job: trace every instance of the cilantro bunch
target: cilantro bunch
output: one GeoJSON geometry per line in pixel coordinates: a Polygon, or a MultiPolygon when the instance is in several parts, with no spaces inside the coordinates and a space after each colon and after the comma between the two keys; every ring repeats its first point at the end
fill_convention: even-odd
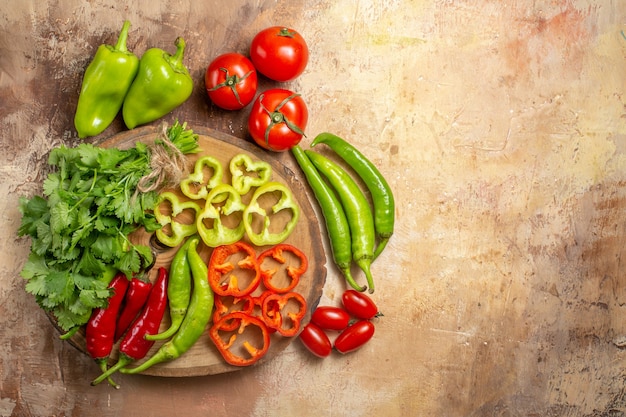
{"type": "MultiPolygon", "coordinates": [[[[158,195],[157,191],[141,192],[136,188],[140,180],[151,173],[151,147],[139,142],[129,149],[102,148],[84,142],[71,149],[63,145],[52,150],[48,161],[53,169],[43,184],[43,195],[30,198],[20,197],[21,223],[18,236],[31,236],[31,248],[29,257],[20,274],[27,280],[25,291],[34,295],[40,307],[53,313],[61,329],[70,330],[87,323],[93,308],[105,307],[110,294],[108,284],[118,270],[130,277],[153,262],[153,254],[147,246],[131,244],[128,235],[142,226],[150,233],[159,228],[152,212],[158,195]]],[[[184,154],[198,152],[198,136],[177,122],[167,129],[167,141],[184,154]]],[[[154,146],[163,146],[163,140],[155,138],[154,146]]]]}

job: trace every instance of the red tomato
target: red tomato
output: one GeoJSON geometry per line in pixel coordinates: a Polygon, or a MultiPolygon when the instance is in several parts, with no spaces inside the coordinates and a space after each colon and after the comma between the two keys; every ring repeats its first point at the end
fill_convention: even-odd
{"type": "Polygon", "coordinates": [[[348,326],[350,319],[348,312],[338,307],[326,306],[321,306],[316,308],[312,315],[311,320],[313,323],[325,330],[334,330],[339,331],[344,329],[348,326]]]}
{"type": "Polygon", "coordinates": [[[285,89],[270,89],[259,95],[253,104],[248,121],[249,132],[254,141],[260,146],[268,150],[278,152],[287,151],[299,143],[303,136],[308,119],[308,109],[300,95],[285,89]]]}
{"type": "Polygon", "coordinates": [[[258,80],[257,72],[252,63],[247,57],[237,53],[225,53],[215,58],[208,66],[205,75],[205,85],[208,96],[218,107],[228,110],[237,110],[241,109],[250,103],[254,98],[257,92],[258,80]]]}
{"type": "Polygon", "coordinates": [[[337,351],[343,354],[354,351],[361,347],[372,338],[375,329],[373,324],[368,320],[362,320],[355,323],[342,332],[337,338],[334,345],[337,351]]]}
{"type": "Polygon", "coordinates": [[[306,348],[315,355],[322,358],[329,356],[332,350],[332,345],[328,337],[320,327],[312,323],[308,323],[304,328],[299,337],[306,348]]]}
{"type": "Polygon", "coordinates": [[[371,298],[367,295],[361,292],[354,290],[346,290],[342,296],[342,301],[345,309],[351,314],[359,319],[368,320],[376,316],[381,315],[379,312],[377,307],[371,298]]]}
{"type": "Polygon", "coordinates": [[[265,29],[259,32],[252,40],[250,51],[250,57],[257,70],[262,74],[271,79],[276,81],[283,82],[293,80],[303,72],[308,62],[309,53],[307,45],[303,37],[296,31],[292,29],[278,26],[274,26],[265,29]]]}

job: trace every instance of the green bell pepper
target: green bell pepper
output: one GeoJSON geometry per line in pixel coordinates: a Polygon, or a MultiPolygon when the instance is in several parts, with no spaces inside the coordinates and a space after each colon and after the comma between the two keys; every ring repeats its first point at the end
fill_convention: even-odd
{"type": "Polygon", "coordinates": [[[244,195],[248,193],[252,187],[258,187],[266,183],[270,180],[272,172],[270,164],[264,161],[253,161],[249,155],[245,154],[237,154],[230,160],[229,168],[232,178],[231,183],[240,195],[244,195]]]}
{"type": "Polygon", "coordinates": [[[278,182],[268,182],[257,189],[253,195],[243,214],[243,224],[248,237],[252,243],[258,246],[271,245],[275,245],[284,241],[291,233],[295,229],[300,213],[299,207],[289,188],[283,184],[278,182]],[[279,232],[274,232],[270,231],[272,218],[272,214],[277,214],[283,210],[291,210],[291,216],[279,232]],[[263,195],[278,192],[281,194],[279,199],[271,208],[271,214],[261,206],[260,201],[263,195]],[[261,216],[262,224],[259,231],[255,231],[260,227],[255,227],[254,223],[255,215],[261,216]]]}
{"type": "Polygon", "coordinates": [[[159,48],[150,48],[141,57],[137,74],[124,101],[122,111],[124,122],[129,129],[157,120],[184,103],[191,95],[193,88],[193,81],[186,66],[183,62],[184,52],[186,44],[183,38],[178,37],[175,42],[177,50],[173,56],[159,48]]]}
{"type": "Polygon", "coordinates": [[[139,58],[127,49],[127,40],[130,22],[125,21],[115,46],[104,44],[99,46],[93,59],[86,69],[83,78],[74,119],[74,124],[80,139],[101,134],[113,121],[122,107],[125,98],[136,76],[139,66],[139,58]]]}
{"type": "Polygon", "coordinates": [[[180,184],[181,192],[186,196],[194,200],[205,199],[207,196],[209,191],[221,183],[223,174],[223,169],[220,161],[210,156],[205,156],[198,159],[195,163],[193,172],[189,174],[186,178],[182,180],[180,184]],[[210,171],[212,171],[212,175],[207,179],[205,179],[205,174],[210,171]]]}
{"type": "Polygon", "coordinates": [[[170,247],[178,246],[183,241],[185,237],[190,236],[196,233],[196,225],[195,221],[198,214],[202,209],[195,201],[181,201],[175,193],[167,191],[158,195],[154,211],[155,218],[161,227],[155,233],[158,240],[163,244],[170,247]],[[182,214],[186,210],[192,210],[194,213],[189,223],[180,222],[176,217],[182,214]],[[167,211],[162,210],[162,204],[168,204],[172,208],[167,211]]]}
{"type": "MultiPolygon", "coordinates": [[[[236,216],[238,212],[243,213],[247,206],[242,202],[240,194],[229,184],[223,183],[217,186],[210,191],[206,199],[204,210],[199,213],[196,219],[196,225],[197,231],[205,244],[210,247],[214,247],[231,244],[240,240],[245,235],[245,229],[242,221],[240,221],[233,227],[224,224],[223,220],[232,215],[236,216]],[[212,227],[207,227],[208,223],[212,227]]],[[[227,221],[232,222],[231,218],[227,221]]]]}

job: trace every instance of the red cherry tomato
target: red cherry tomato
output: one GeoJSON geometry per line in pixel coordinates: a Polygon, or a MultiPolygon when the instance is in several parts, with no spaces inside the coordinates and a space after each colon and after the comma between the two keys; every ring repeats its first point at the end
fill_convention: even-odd
{"type": "Polygon", "coordinates": [[[350,319],[349,313],[343,309],[337,307],[327,306],[321,306],[316,308],[311,317],[311,321],[322,329],[340,331],[344,329],[348,326],[350,319]]]}
{"type": "Polygon", "coordinates": [[[287,151],[300,142],[303,136],[308,119],[308,109],[300,95],[285,89],[269,89],[258,96],[251,109],[248,121],[249,134],[258,145],[268,150],[278,152],[287,151]]]}
{"type": "Polygon", "coordinates": [[[370,297],[364,293],[353,290],[346,290],[342,296],[342,301],[345,309],[351,314],[357,318],[365,320],[368,320],[380,314],[376,305],[370,297]]]}
{"type": "Polygon", "coordinates": [[[304,328],[299,337],[306,348],[315,355],[322,358],[329,356],[332,350],[332,345],[328,337],[320,327],[312,323],[308,323],[304,328]]]}
{"type": "Polygon", "coordinates": [[[374,333],[374,325],[368,320],[361,320],[353,324],[341,333],[337,338],[334,345],[337,351],[343,354],[359,349],[361,347],[371,339],[374,333]]]}
{"type": "Polygon", "coordinates": [[[251,43],[250,54],[251,59],[256,68],[260,73],[273,80],[281,82],[293,80],[303,72],[308,62],[309,52],[307,45],[303,37],[296,31],[292,29],[278,26],[274,26],[265,29],[259,32],[253,39],[251,43]]]}
{"type": "Polygon", "coordinates": [[[257,92],[258,80],[257,72],[252,63],[247,57],[237,53],[225,53],[215,58],[208,66],[205,75],[205,84],[207,93],[210,99],[219,107],[228,110],[237,110],[241,109],[250,103],[254,98],[257,92]]]}

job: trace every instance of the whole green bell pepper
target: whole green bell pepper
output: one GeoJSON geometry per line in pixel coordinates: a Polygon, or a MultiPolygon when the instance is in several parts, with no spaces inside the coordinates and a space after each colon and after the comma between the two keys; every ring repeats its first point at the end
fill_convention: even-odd
{"type": "Polygon", "coordinates": [[[127,49],[127,40],[130,22],[125,21],[115,46],[104,44],[100,45],[93,59],[86,69],[82,82],[75,115],[74,122],[79,138],[84,138],[102,133],[112,122],[122,107],[125,98],[137,73],[139,66],[139,58],[127,49]]]}
{"type": "Polygon", "coordinates": [[[174,56],[159,48],[150,48],[142,56],[139,63],[138,73],[129,90],[124,101],[122,111],[124,122],[129,129],[157,120],[184,103],[191,95],[193,88],[193,81],[186,66],[183,62],[184,52],[186,44],[183,38],[178,37],[175,42],[177,50],[174,56]]]}

